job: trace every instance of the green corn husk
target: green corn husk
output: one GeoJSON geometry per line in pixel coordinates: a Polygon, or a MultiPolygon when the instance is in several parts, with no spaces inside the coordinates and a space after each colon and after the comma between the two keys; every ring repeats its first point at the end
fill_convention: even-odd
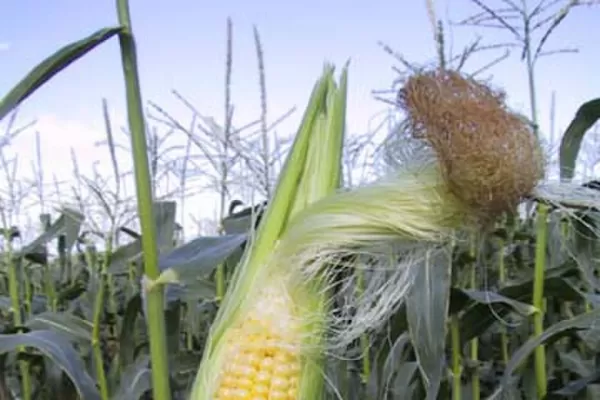
{"type": "Polygon", "coordinates": [[[335,84],[332,67],[328,66],[315,86],[294,143],[279,179],[274,196],[270,201],[261,223],[233,277],[211,330],[190,398],[194,400],[239,399],[256,397],[290,399],[319,399],[324,380],[320,368],[320,354],[317,350],[323,334],[326,297],[318,281],[297,284],[296,270],[287,263],[273,262],[272,256],[283,233],[294,216],[308,205],[336,191],[340,184],[347,87],[347,67],[342,71],[339,87],[335,84]]]}

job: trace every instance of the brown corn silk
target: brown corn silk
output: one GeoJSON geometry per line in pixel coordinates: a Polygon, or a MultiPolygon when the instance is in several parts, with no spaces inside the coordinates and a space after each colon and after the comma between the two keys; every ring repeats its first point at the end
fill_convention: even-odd
{"type": "Polygon", "coordinates": [[[533,131],[524,119],[506,108],[504,92],[495,91],[485,84],[463,76],[456,71],[437,69],[412,75],[406,81],[398,96],[399,107],[407,114],[407,126],[412,136],[426,141],[436,153],[444,178],[453,194],[469,207],[479,220],[490,220],[506,211],[512,210],[524,196],[528,195],[543,176],[544,163],[542,150],[533,131]]]}

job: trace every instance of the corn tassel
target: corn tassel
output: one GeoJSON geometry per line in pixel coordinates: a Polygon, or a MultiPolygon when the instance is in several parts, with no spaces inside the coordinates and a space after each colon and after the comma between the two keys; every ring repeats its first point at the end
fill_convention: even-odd
{"type": "Polygon", "coordinates": [[[308,205],[335,191],[341,181],[341,163],[346,101],[347,67],[343,70],[339,89],[333,79],[333,68],[327,67],[314,89],[298,133],[279,179],[275,194],[271,200],[260,225],[232,279],[211,330],[191,394],[191,400],[274,399],[319,399],[323,384],[319,349],[325,325],[326,298],[318,280],[300,283],[296,274],[298,270],[286,263],[275,262],[272,256],[289,220],[308,205]]]}

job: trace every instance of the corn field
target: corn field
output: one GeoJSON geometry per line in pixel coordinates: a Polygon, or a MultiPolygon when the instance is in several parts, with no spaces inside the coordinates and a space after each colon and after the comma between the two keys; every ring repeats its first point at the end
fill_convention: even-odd
{"type": "MultiPolygon", "coordinates": [[[[5,207],[1,207],[3,247],[0,272],[1,358],[0,399],[140,400],[207,400],[578,399],[600,399],[600,278],[600,181],[575,182],[575,167],[585,139],[600,118],[600,98],[583,103],[562,136],[559,152],[560,179],[549,179],[549,157],[537,125],[534,74],[529,75],[532,115],[526,118],[507,107],[504,92],[462,70],[466,59],[483,48],[470,45],[460,57],[449,57],[444,46],[444,30],[430,1],[425,1],[438,50],[434,65],[414,66],[387,46],[383,48],[406,68],[386,102],[402,116],[377,146],[346,134],[346,107],[353,66],[325,64],[311,91],[299,125],[290,143],[273,140],[264,112],[257,124],[260,137],[244,142],[229,118],[231,61],[226,61],[226,118],[215,155],[206,156],[219,178],[214,181],[221,198],[215,233],[187,240],[182,234],[187,174],[180,173],[181,194],[156,194],[161,136],[150,129],[140,90],[135,39],[127,0],[117,0],[117,26],[104,28],[61,48],[31,70],[0,102],[0,119],[12,126],[17,108],[56,75],[106,41],[118,40],[126,94],[130,152],[134,164],[135,199],[123,199],[119,194],[119,168],[107,104],[103,103],[108,145],[115,175],[116,193],[108,193],[101,183],[87,179],[74,197],[79,200],[40,216],[40,235],[19,245],[23,227],[11,226],[5,207]],[[253,176],[261,201],[238,200],[229,195],[232,176],[248,180],[247,171],[253,176]],[[355,166],[370,163],[368,180],[357,176],[355,166]],[[103,229],[92,223],[99,216],[109,228],[103,229]]],[[[554,18],[537,25],[534,19],[557,2],[542,0],[531,14],[522,14],[525,34],[516,38],[524,50],[525,69],[530,73],[546,39],[578,2],[567,1],[554,18]],[[531,26],[547,28],[534,50],[531,26]]],[[[188,146],[206,150],[196,134],[155,103],[150,105],[157,121],[188,138],[188,146]]],[[[505,22],[507,14],[471,0],[485,11],[463,23],[505,22]]],[[[255,29],[263,109],[266,97],[260,37],[255,29]]]]}

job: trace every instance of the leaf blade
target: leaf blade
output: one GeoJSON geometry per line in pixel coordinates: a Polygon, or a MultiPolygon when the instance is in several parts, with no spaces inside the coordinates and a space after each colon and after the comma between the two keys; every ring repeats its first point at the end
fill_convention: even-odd
{"type": "Polygon", "coordinates": [[[123,27],[112,27],[99,30],[90,35],[85,38],[65,46],[58,50],[53,54],[45,59],[35,67],[4,97],[0,103],[0,120],[1,120],[38,89],[54,76],[80,58],[96,47],[122,31],[123,27]]]}
{"type": "Polygon", "coordinates": [[[5,353],[14,351],[21,346],[32,347],[37,349],[55,362],[69,377],[82,398],[93,400],[101,400],[100,394],[94,381],[87,372],[83,361],[70,342],[65,336],[50,330],[38,330],[26,333],[14,334],[0,334],[0,353],[5,353]]]}
{"type": "Polygon", "coordinates": [[[600,118],[600,98],[585,102],[577,111],[575,116],[569,125],[562,138],[560,148],[560,175],[561,179],[571,180],[574,174],[575,165],[584,136],[588,129],[594,125],[600,118]]]}

